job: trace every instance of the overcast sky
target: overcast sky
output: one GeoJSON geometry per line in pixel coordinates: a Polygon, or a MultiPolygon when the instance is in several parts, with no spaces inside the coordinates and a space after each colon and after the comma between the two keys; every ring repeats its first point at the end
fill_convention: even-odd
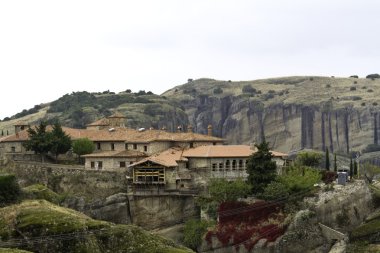
{"type": "Polygon", "coordinates": [[[187,79],[206,77],[224,80],[249,80],[271,77],[298,75],[348,76],[355,74],[361,76],[380,72],[380,1],[374,0],[232,0],[186,0],[90,1],[37,1],[0,0],[0,119],[32,107],[37,104],[52,101],[67,93],[75,91],[100,91],[109,90],[119,92],[127,89],[152,91],[159,94],[176,85],[185,83],[187,79]]]}

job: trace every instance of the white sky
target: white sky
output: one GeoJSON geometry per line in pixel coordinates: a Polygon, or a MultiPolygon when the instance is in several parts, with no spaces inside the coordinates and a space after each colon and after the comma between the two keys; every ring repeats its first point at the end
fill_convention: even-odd
{"type": "Polygon", "coordinates": [[[79,1],[0,0],[0,119],[32,107],[37,104],[54,100],[65,94],[74,91],[100,91],[109,90],[119,92],[127,89],[152,91],[159,94],[176,85],[185,83],[187,79],[206,77],[224,80],[248,80],[279,76],[302,75],[348,76],[355,74],[361,76],[380,72],[380,1],[374,0],[218,0],[170,0],[79,1]]]}

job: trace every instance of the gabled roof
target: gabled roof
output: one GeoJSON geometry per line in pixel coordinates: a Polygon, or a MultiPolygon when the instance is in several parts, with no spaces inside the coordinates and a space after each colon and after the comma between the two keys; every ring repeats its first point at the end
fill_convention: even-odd
{"type": "MultiPolygon", "coordinates": [[[[212,157],[219,158],[226,157],[224,158],[231,157],[248,157],[253,154],[257,150],[251,150],[251,146],[245,145],[209,145],[207,146],[201,146],[194,148],[186,150],[183,155],[185,157],[212,157]]],[[[280,152],[272,151],[271,152],[274,157],[283,157],[288,155],[280,152]]]]}
{"type": "Polygon", "coordinates": [[[92,153],[92,154],[83,155],[83,157],[88,158],[118,158],[137,157],[145,157],[147,156],[145,153],[137,151],[127,150],[123,150],[125,151],[108,151],[92,153]]]}
{"type": "Polygon", "coordinates": [[[186,158],[182,156],[183,150],[182,148],[176,147],[175,148],[171,148],[158,154],[148,157],[144,159],[129,166],[127,167],[134,167],[134,166],[142,164],[149,161],[166,167],[174,167],[178,166],[178,161],[187,161],[187,158],[186,158]]]}

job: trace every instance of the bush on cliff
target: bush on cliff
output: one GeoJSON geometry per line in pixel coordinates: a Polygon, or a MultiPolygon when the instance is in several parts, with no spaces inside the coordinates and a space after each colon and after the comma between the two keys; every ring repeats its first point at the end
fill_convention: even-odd
{"type": "Polygon", "coordinates": [[[5,174],[0,174],[0,206],[4,206],[8,204],[16,202],[19,199],[20,195],[20,188],[17,182],[15,175],[5,174]]]}
{"type": "Polygon", "coordinates": [[[213,224],[211,222],[203,220],[190,220],[185,223],[184,230],[184,234],[183,241],[184,245],[194,250],[197,250],[198,246],[200,246],[202,242],[202,238],[205,233],[207,232],[207,228],[213,224]]]}

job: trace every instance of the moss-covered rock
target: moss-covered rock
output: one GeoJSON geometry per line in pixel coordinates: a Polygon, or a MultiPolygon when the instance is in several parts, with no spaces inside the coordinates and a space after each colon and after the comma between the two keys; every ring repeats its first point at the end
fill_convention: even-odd
{"type": "Polygon", "coordinates": [[[181,253],[192,252],[191,250],[177,246],[173,242],[156,235],[151,234],[136,226],[124,225],[117,225],[107,222],[94,220],[81,213],[77,212],[73,210],[57,206],[45,200],[26,200],[19,204],[6,207],[0,209],[0,235],[2,240],[6,242],[11,239],[23,240],[23,246],[19,248],[36,252],[89,252],[93,253],[111,252],[115,253],[120,252],[168,252],[170,253],[177,252],[181,253]]]}
{"type": "Polygon", "coordinates": [[[29,199],[43,199],[56,204],[60,203],[63,198],[62,196],[56,193],[45,186],[40,184],[36,184],[23,188],[22,190],[24,198],[29,199]]]}

